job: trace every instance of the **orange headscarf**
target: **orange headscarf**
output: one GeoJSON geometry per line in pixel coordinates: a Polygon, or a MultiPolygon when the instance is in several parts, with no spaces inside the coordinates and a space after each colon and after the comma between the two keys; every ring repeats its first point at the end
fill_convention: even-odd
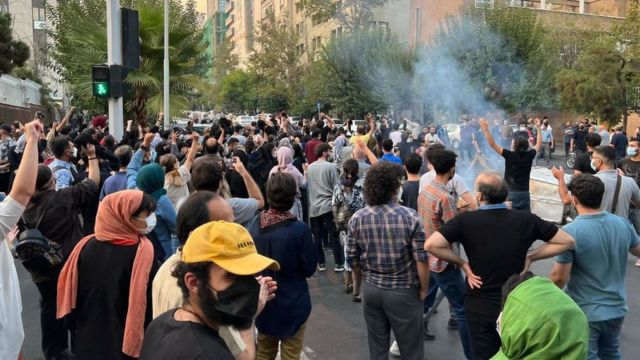
{"type": "Polygon", "coordinates": [[[95,234],[85,237],[74,248],[63,268],[58,280],[57,291],[57,317],[61,318],[70,313],[76,306],[78,282],[78,261],[83,248],[89,240],[95,237],[99,241],[106,241],[118,245],[134,245],[139,243],[134,261],[130,284],[128,307],[125,324],[122,352],[132,357],[139,357],[144,333],[144,324],[147,301],[147,288],[154,255],[153,246],[148,238],[138,233],[130,218],[138,209],[142,203],[143,193],[137,190],[124,190],[106,196],[100,204],[96,217],[95,234]]]}

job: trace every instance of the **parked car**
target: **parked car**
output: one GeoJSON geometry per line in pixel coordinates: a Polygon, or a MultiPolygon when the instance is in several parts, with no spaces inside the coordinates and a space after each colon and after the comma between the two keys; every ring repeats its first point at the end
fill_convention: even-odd
{"type": "Polygon", "coordinates": [[[449,124],[442,125],[446,128],[448,134],[450,143],[453,150],[457,150],[459,148],[460,144],[460,124],[451,123],[449,124]]]}

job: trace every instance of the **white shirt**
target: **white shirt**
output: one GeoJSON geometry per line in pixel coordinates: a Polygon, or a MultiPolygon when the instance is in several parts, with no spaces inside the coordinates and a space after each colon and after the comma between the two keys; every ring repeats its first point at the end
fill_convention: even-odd
{"type": "Polygon", "coordinates": [[[395,146],[402,141],[402,132],[398,130],[395,131],[391,132],[389,135],[389,140],[390,138],[393,142],[394,147],[395,146]]]}
{"type": "MultiPolygon", "coordinates": [[[[447,186],[456,192],[458,196],[460,196],[468,192],[466,186],[462,177],[458,174],[454,174],[454,176],[447,184],[447,186]]],[[[434,181],[436,177],[436,173],[434,169],[422,175],[419,181],[419,193],[423,191],[424,187],[434,181]]]]}
{"type": "MultiPolygon", "coordinates": [[[[13,257],[6,241],[2,240],[2,244],[0,244],[0,359],[18,359],[24,339],[24,333],[21,315],[22,309],[20,289],[19,283],[13,257]]],[[[0,205],[0,238],[4,239],[5,237],[17,223],[23,212],[25,207],[8,196],[0,205]]]]}

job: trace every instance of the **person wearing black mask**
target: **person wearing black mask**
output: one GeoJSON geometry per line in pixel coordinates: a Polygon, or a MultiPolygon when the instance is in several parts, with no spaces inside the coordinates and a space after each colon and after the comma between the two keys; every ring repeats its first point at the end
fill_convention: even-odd
{"type": "Polygon", "coordinates": [[[218,359],[233,359],[233,356],[218,333],[219,326],[230,326],[240,330],[250,328],[259,309],[265,305],[259,301],[260,291],[269,291],[260,285],[253,275],[266,269],[279,270],[279,264],[274,260],[258,254],[253,240],[246,229],[237,224],[220,221],[214,221],[201,226],[194,230],[183,247],[182,260],[177,263],[172,273],[182,291],[184,299],[182,306],[168,311],[158,317],[147,327],[140,355],[140,360],[187,359],[205,358],[218,359]]]}

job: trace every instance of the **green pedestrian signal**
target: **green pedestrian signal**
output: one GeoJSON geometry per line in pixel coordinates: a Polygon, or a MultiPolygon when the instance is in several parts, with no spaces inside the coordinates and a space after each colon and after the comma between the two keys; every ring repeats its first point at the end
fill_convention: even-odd
{"type": "Polygon", "coordinates": [[[109,88],[108,83],[104,82],[94,82],[93,85],[93,92],[94,96],[98,97],[105,98],[109,96],[109,88]]]}
{"type": "Polygon", "coordinates": [[[92,65],[92,72],[93,96],[100,98],[108,98],[110,95],[110,69],[108,65],[104,64],[97,65],[92,65]]]}

